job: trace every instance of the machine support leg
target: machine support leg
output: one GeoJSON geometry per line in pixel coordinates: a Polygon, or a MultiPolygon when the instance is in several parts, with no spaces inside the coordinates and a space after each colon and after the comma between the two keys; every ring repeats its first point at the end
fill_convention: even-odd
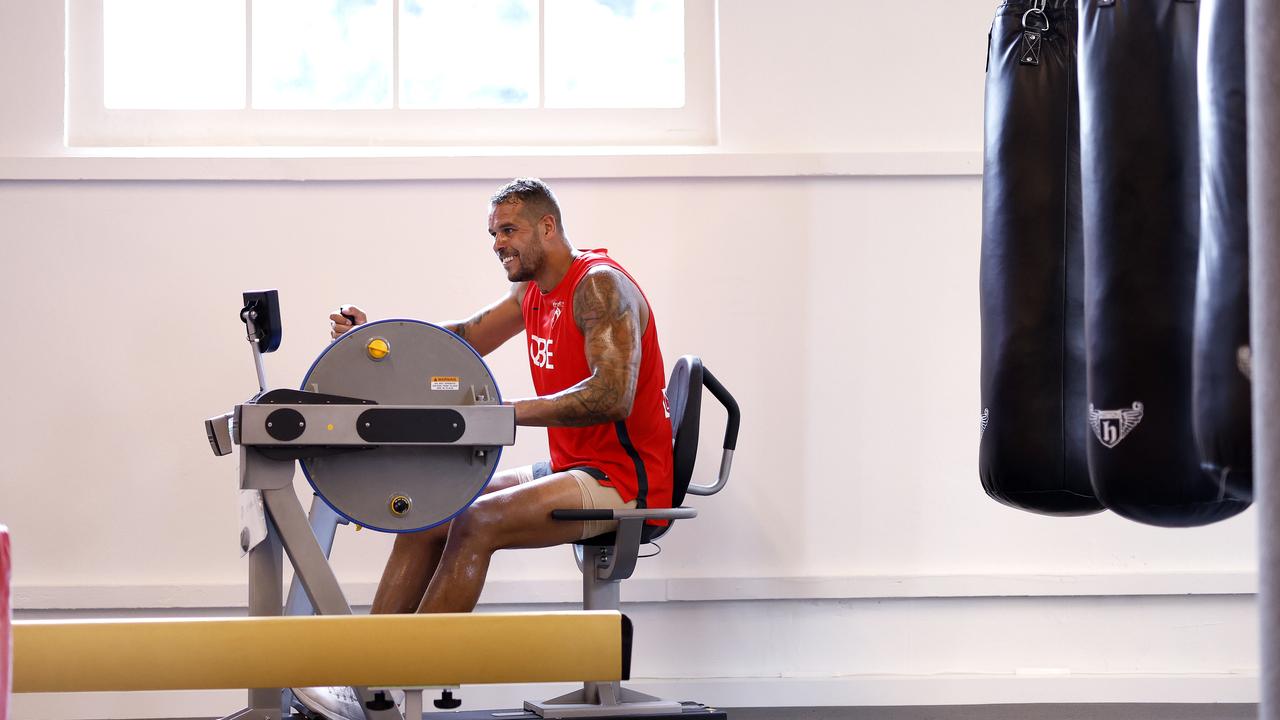
{"type": "MultiPolygon", "coordinates": [[[[278,528],[284,549],[295,569],[295,576],[301,583],[317,612],[323,615],[351,615],[352,611],[310,525],[293,488],[263,489],[264,502],[272,525],[278,528]]],[[[367,720],[403,720],[399,710],[393,703],[389,708],[378,710],[371,709],[369,704],[376,698],[367,688],[354,687],[361,701],[367,720]]]]}
{"type": "Polygon", "coordinates": [[[337,515],[316,497],[315,502],[324,505],[325,516],[316,516],[316,506],[311,509],[312,519],[308,520],[302,513],[302,506],[292,488],[262,490],[262,499],[283,536],[284,548],[297,571],[293,576],[293,583],[289,589],[289,608],[297,605],[303,615],[310,615],[312,611],[319,611],[319,615],[351,615],[351,609],[329,565],[329,552],[333,547],[333,536],[338,527],[337,515]],[[315,519],[324,520],[332,518],[329,523],[319,522],[321,532],[317,532],[315,519]],[[301,589],[302,598],[293,598],[296,587],[301,589]],[[318,592],[321,601],[315,601],[318,592]]]}
{"type": "MultiPolygon", "coordinates": [[[[338,525],[346,522],[326,503],[317,495],[313,495],[311,507],[308,516],[310,527],[326,557],[330,556],[338,525]]],[[[314,608],[299,579],[296,575],[291,582],[285,604],[285,616],[308,616],[314,614],[314,608]]],[[[285,689],[284,694],[285,708],[291,707],[296,700],[291,689],[285,689]]]]}
{"type": "Polygon", "coordinates": [[[295,569],[295,578],[302,585],[318,614],[327,615],[350,615],[351,610],[336,578],[304,514],[293,487],[263,491],[264,502],[272,522],[279,530],[283,547],[295,569]]]}
{"type": "MultiPolygon", "coordinates": [[[[257,617],[280,616],[282,607],[282,584],[283,560],[280,536],[274,525],[268,522],[266,539],[249,550],[248,557],[250,578],[249,583],[248,609],[249,615],[257,617]]],[[[284,705],[280,688],[256,688],[248,690],[248,708],[233,717],[245,720],[279,720],[289,714],[284,705]]]]}
{"type": "MultiPolygon", "coordinates": [[[[608,554],[612,552],[612,548],[588,545],[583,547],[584,560],[586,567],[583,573],[583,610],[618,610],[620,606],[620,581],[607,581],[599,578],[600,568],[609,564],[608,554]]],[[[610,683],[596,682],[585,682],[583,688],[580,702],[591,704],[616,705],[621,689],[620,682],[615,681],[610,683]]]]}
{"type": "Polygon", "coordinates": [[[423,709],[423,691],[420,687],[415,689],[407,689],[405,698],[404,711],[405,718],[409,720],[417,720],[422,717],[423,709]]]}
{"type": "Polygon", "coordinates": [[[1261,720],[1280,720],[1280,206],[1280,78],[1274,71],[1280,64],[1280,24],[1273,22],[1274,0],[1246,0],[1246,23],[1247,111],[1249,175],[1251,335],[1253,375],[1254,479],[1260,541],[1259,610],[1261,614],[1261,720]]]}
{"type": "MultiPolygon", "coordinates": [[[[310,527],[320,546],[323,553],[326,557],[330,556],[338,525],[345,523],[335,511],[317,495],[314,495],[308,517],[310,527]]],[[[302,586],[299,578],[295,576],[291,583],[285,606],[285,614],[291,616],[302,616],[314,614],[314,609],[310,600],[302,586]]]]}
{"type": "MultiPolygon", "coordinates": [[[[581,689],[541,702],[524,702],[524,708],[546,719],[601,717],[629,717],[680,712],[682,704],[622,687],[621,681],[605,682],[584,682],[581,689]]],[[[583,569],[583,610],[618,610],[620,606],[620,579],[606,580],[599,577],[614,570],[613,548],[609,546],[588,546],[577,549],[579,566],[583,569]]],[[[622,577],[631,575],[628,570],[622,577]]]]}
{"type": "Polygon", "coordinates": [[[583,561],[585,565],[583,573],[583,610],[618,610],[620,606],[620,581],[606,581],[599,578],[598,570],[605,553],[611,552],[611,548],[587,545],[583,549],[583,561]]]}

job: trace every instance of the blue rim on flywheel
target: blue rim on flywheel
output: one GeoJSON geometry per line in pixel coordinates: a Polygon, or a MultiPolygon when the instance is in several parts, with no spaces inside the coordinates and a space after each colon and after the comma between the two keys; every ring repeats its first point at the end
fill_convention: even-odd
{"type": "MultiPolygon", "coordinates": [[[[311,477],[305,462],[299,462],[302,471],[313,491],[328,507],[351,524],[380,532],[397,534],[419,532],[447,523],[471,506],[484,492],[496,471],[501,459],[502,446],[498,446],[495,460],[488,476],[477,492],[464,506],[448,517],[437,522],[414,529],[390,529],[377,527],[352,518],[337,507],[322,493],[311,477]]],[[[492,383],[497,402],[501,405],[502,399],[501,392],[488,365],[469,343],[452,331],[433,323],[414,319],[400,318],[391,318],[360,324],[359,329],[387,323],[410,323],[428,326],[443,331],[456,339],[478,359],[492,383]]],[[[299,390],[305,391],[313,371],[328,352],[352,336],[354,329],[340,336],[324,349],[311,364],[303,378],[299,390]]]]}

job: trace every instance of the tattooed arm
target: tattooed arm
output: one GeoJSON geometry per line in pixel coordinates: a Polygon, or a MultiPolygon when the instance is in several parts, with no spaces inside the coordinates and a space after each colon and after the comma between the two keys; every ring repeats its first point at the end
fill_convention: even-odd
{"type": "Polygon", "coordinates": [[[555,395],[515,401],[516,421],[519,425],[580,427],[623,420],[630,415],[637,385],[641,354],[641,338],[648,321],[648,309],[636,285],[616,270],[606,266],[590,269],[576,289],[573,300],[574,320],[584,336],[586,358],[592,374],[581,382],[555,395]]]}
{"type": "Polygon", "coordinates": [[[482,356],[487,355],[524,329],[521,303],[527,287],[527,283],[513,283],[508,293],[501,299],[482,309],[466,320],[442,323],[443,327],[460,336],[482,356]]]}

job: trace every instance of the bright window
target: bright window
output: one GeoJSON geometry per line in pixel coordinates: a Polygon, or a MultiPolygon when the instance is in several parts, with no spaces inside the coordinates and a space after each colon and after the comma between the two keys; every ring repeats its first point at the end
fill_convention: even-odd
{"type": "Polygon", "coordinates": [[[448,0],[416,0],[406,3],[400,17],[401,105],[408,108],[525,108],[539,107],[539,0],[512,0],[508,2],[452,2],[448,0]]]}
{"type": "Polygon", "coordinates": [[[246,53],[244,4],[233,0],[200,3],[163,0],[133,0],[125,3],[106,0],[108,10],[103,17],[103,60],[102,67],[105,106],[109,108],[160,109],[226,109],[243,107],[246,53]]]}
{"type": "Polygon", "coordinates": [[[72,145],[548,145],[707,144],[715,141],[715,0],[68,0],[68,143],[72,145]]]}

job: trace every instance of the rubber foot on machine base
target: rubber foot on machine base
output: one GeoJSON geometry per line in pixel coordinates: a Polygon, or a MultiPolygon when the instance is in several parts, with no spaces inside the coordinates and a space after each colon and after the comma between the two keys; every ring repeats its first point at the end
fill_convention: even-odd
{"type": "MultiPolygon", "coordinates": [[[[574,720],[627,720],[631,718],[638,720],[672,720],[676,719],[687,720],[729,720],[726,712],[705,706],[695,702],[683,702],[682,712],[674,713],[635,715],[604,715],[578,718],[574,720]]],[[[534,712],[515,709],[509,710],[491,710],[432,713],[424,713],[423,720],[539,720],[539,716],[534,712]]]]}

